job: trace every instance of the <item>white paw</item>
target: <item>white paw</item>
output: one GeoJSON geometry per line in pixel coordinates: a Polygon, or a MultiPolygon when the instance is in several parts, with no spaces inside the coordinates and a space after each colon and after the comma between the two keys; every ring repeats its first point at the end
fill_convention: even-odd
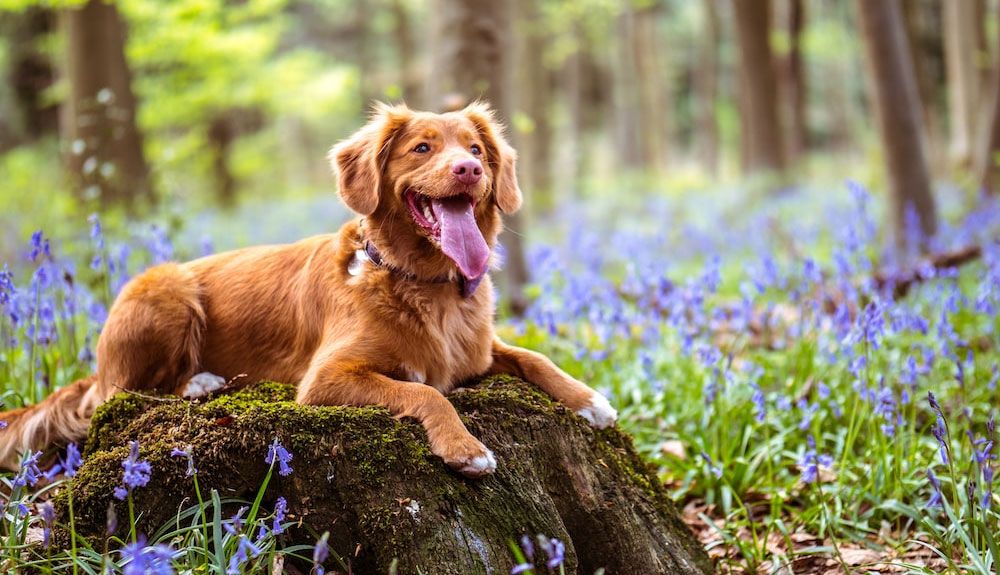
{"type": "Polygon", "coordinates": [[[195,375],[188,381],[181,396],[187,399],[199,399],[223,388],[227,383],[225,378],[208,372],[203,372],[195,375]]]}
{"type": "Polygon", "coordinates": [[[591,397],[589,405],[577,411],[577,414],[583,417],[594,427],[602,429],[612,426],[617,419],[618,415],[616,410],[612,407],[604,396],[597,392],[594,392],[591,397]]]}
{"type": "Polygon", "coordinates": [[[459,469],[462,474],[472,477],[477,477],[493,473],[496,469],[497,464],[494,454],[487,448],[484,454],[473,458],[459,469]]]}

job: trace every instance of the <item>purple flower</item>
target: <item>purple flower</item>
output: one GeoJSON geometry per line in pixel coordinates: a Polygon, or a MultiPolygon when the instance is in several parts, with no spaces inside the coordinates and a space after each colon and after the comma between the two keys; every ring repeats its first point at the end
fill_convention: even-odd
{"type": "Polygon", "coordinates": [[[801,480],[807,484],[815,482],[818,478],[820,467],[832,467],[833,463],[833,459],[829,455],[817,453],[815,441],[813,437],[809,436],[808,440],[809,448],[798,460],[798,466],[801,472],[801,480]]]}
{"type": "Polygon", "coordinates": [[[250,558],[256,558],[263,551],[248,539],[247,535],[240,535],[236,552],[231,558],[226,573],[228,575],[239,575],[243,572],[242,567],[245,562],[250,558]]]}
{"type": "Polygon", "coordinates": [[[123,547],[121,551],[122,558],[126,563],[123,569],[123,575],[173,575],[174,571],[171,562],[175,551],[167,545],[162,544],[153,546],[147,546],[145,537],[141,536],[136,541],[123,547]]]}
{"type": "Polygon", "coordinates": [[[272,525],[272,531],[274,535],[281,535],[284,531],[284,526],[281,524],[286,520],[287,506],[287,500],[283,497],[279,497],[276,502],[275,507],[275,514],[272,525]]]}
{"type": "Polygon", "coordinates": [[[313,561],[315,573],[317,575],[324,575],[325,571],[322,564],[328,558],[329,552],[328,540],[329,536],[329,532],[324,532],[324,533],[317,542],[313,551],[313,561]]]}
{"type": "Polygon", "coordinates": [[[520,542],[520,546],[523,552],[525,557],[530,561],[534,561],[534,555],[535,551],[534,546],[531,539],[528,535],[522,535],[520,542]]]}
{"type": "Polygon", "coordinates": [[[34,486],[43,475],[38,466],[38,461],[42,453],[29,451],[22,460],[17,474],[12,481],[12,486],[15,490],[20,487],[30,486],[34,486]]]}
{"type": "Polygon", "coordinates": [[[52,256],[50,249],[50,243],[48,239],[44,237],[42,230],[38,230],[32,234],[30,244],[31,249],[28,257],[31,262],[36,262],[40,256],[44,256],[44,259],[51,260],[52,256]]]}
{"type": "Polygon", "coordinates": [[[82,464],[82,458],[77,444],[74,442],[68,445],[66,449],[66,458],[61,462],[64,472],[67,477],[75,477],[78,469],[82,464]]]}
{"type": "Polygon", "coordinates": [[[48,500],[39,506],[40,515],[44,523],[43,532],[43,547],[48,548],[50,544],[51,531],[55,521],[55,511],[53,505],[48,500]]]}
{"type": "Polygon", "coordinates": [[[237,536],[242,530],[244,521],[243,516],[248,510],[248,507],[242,506],[232,518],[223,522],[225,530],[232,535],[237,536]]]}
{"type": "Polygon", "coordinates": [[[186,450],[175,447],[170,452],[171,457],[184,457],[187,461],[187,468],[185,474],[186,477],[192,477],[197,471],[194,465],[193,458],[190,452],[191,448],[190,447],[186,450]]]}
{"type": "Polygon", "coordinates": [[[927,468],[927,477],[932,486],[933,490],[930,498],[927,503],[927,507],[937,507],[942,505],[943,501],[941,490],[941,484],[932,470],[933,469],[927,468]]]}
{"type": "Polygon", "coordinates": [[[565,546],[561,541],[555,538],[550,538],[547,542],[545,549],[548,559],[546,564],[549,569],[553,569],[563,564],[565,557],[565,546]]]}
{"type": "Polygon", "coordinates": [[[114,495],[117,499],[122,500],[135,488],[147,485],[150,479],[151,471],[151,467],[148,461],[139,459],[139,443],[136,441],[130,441],[130,453],[122,463],[123,471],[123,484],[114,490],[114,495]]]}
{"type": "Polygon", "coordinates": [[[530,570],[534,567],[532,563],[525,562],[515,565],[512,569],[510,573],[512,575],[518,575],[526,572],[530,570]]]}
{"type": "Polygon", "coordinates": [[[293,468],[288,465],[293,458],[292,454],[283,447],[277,438],[275,438],[269,448],[265,461],[269,465],[273,465],[276,459],[279,465],[279,475],[286,476],[292,473],[293,468]]]}
{"type": "Polygon", "coordinates": [[[701,455],[703,459],[704,459],[709,470],[716,478],[721,478],[723,474],[723,469],[719,466],[715,465],[712,459],[707,452],[701,450],[701,455]]]}

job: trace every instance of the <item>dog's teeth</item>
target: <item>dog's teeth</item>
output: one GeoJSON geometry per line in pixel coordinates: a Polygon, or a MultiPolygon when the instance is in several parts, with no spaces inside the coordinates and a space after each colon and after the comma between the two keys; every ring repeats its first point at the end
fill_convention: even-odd
{"type": "Polygon", "coordinates": [[[433,222],[434,220],[433,214],[429,207],[430,206],[425,205],[423,209],[423,214],[425,217],[429,222],[433,222]]]}

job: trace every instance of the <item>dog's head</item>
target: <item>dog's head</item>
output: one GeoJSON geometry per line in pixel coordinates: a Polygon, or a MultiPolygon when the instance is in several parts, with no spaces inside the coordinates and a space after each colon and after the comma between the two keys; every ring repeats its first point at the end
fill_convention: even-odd
{"type": "Polygon", "coordinates": [[[467,279],[477,279],[487,271],[491,252],[501,228],[499,212],[511,213],[519,209],[522,199],[515,173],[515,152],[504,140],[501,129],[487,104],[475,103],[460,111],[441,114],[413,111],[404,106],[379,106],[368,124],[347,140],[335,146],[329,155],[338,175],[339,192],[347,207],[368,218],[368,232],[393,263],[421,275],[438,274],[456,269],[467,279]]]}

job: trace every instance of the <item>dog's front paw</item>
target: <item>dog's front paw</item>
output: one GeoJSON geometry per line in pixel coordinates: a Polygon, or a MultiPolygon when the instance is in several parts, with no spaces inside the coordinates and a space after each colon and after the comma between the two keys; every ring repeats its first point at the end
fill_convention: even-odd
{"type": "Polygon", "coordinates": [[[469,477],[481,477],[493,473],[496,469],[497,464],[494,454],[480,442],[469,434],[467,437],[437,442],[443,445],[432,444],[432,452],[439,456],[452,468],[469,477]]]}
{"type": "Polygon", "coordinates": [[[581,409],[577,410],[577,414],[583,417],[594,427],[602,429],[612,426],[616,421],[618,416],[617,411],[613,408],[605,397],[598,392],[594,392],[591,397],[589,403],[581,409]]]}

